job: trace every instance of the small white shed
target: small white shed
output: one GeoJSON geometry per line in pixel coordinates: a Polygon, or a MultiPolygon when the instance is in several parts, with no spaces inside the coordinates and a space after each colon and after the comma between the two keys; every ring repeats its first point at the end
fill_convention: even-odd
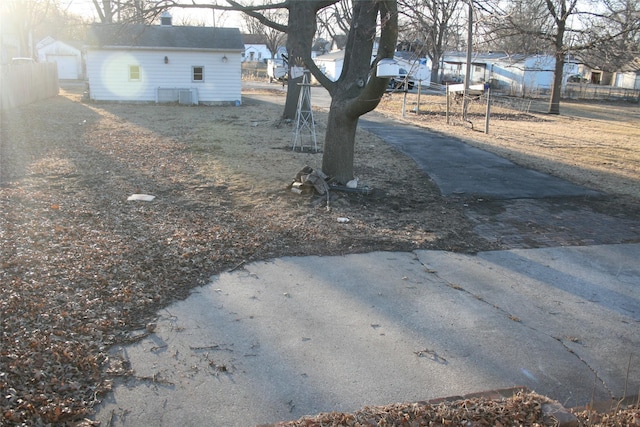
{"type": "Polygon", "coordinates": [[[241,104],[241,63],[244,47],[239,29],[235,28],[180,26],[172,26],[170,16],[162,15],[162,25],[151,26],[138,24],[120,25],[94,25],[91,30],[85,57],[90,100],[102,101],[173,102],[188,104],[241,104]]]}
{"type": "Polygon", "coordinates": [[[78,47],[73,45],[77,43],[56,40],[48,35],[47,37],[38,42],[36,46],[38,58],[38,62],[53,62],[57,63],[58,77],[61,80],[77,80],[83,78],[82,55],[78,42],[78,47]]]}
{"type": "Polygon", "coordinates": [[[335,81],[339,78],[342,71],[344,60],[344,50],[340,50],[321,55],[319,55],[314,58],[314,62],[318,67],[331,81],[335,81]]]}

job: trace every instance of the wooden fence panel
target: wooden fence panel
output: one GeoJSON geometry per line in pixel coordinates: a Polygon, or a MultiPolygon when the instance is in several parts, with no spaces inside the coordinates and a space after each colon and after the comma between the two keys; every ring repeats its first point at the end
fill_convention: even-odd
{"type": "Polygon", "coordinates": [[[2,66],[0,69],[0,109],[5,110],[27,104],[58,95],[59,89],[57,70],[57,65],[54,63],[35,63],[31,64],[19,64],[2,66]]]}

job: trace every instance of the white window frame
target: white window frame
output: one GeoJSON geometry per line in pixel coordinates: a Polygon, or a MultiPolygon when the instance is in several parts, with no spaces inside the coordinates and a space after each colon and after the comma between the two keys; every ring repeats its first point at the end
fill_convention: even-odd
{"type": "Polygon", "coordinates": [[[192,82],[197,83],[204,82],[205,80],[205,67],[203,66],[192,66],[191,69],[191,76],[192,82]],[[200,69],[200,73],[199,74],[201,78],[200,79],[196,79],[196,69],[200,69]]]}

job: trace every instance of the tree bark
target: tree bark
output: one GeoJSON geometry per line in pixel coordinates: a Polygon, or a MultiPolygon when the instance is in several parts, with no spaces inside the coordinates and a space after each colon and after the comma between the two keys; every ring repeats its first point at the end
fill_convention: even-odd
{"type": "Polygon", "coordinates": [[[555,38],[555,60],[554,77],[548,113],[551,114],[560,114],[560,104],[565,61],[564,42],[564,38],[566,21],[558,20],[557,23],[557,32],[555,38]]]}
{"type": "Polygon", "coordinates": [[[334,181],[338,183],[345,183],[353,178],[354,153],[355,149],[355,138],[358,121],[358,117],[351,117],[346,114],[347,106],[332,102],[329,114],[325,137],[322,167],[323,172],[329,176],[334,181]]]}
{"type": "Polygon", "coordinates": [[[430,76],[432,84],[433,83],[440,83],[440,65],[441,57],[439,56],[434,56],[430,59],[432,60],[431,72],[430,76]]]}
{"type": "Polygon", "coordinates": [[[564,52],[560,51],[555,53],[555,60],[554,77],[551,94],[550,102],[548,112],[550,114],[560,114],[560,104],[562,87],[562,83],[564,71],[564,67],[565,57],[564,52]]]}
{"type": "Polygon", "coordinates": [[[551,88],[551,98],[549,101],[549,114],[560,114],[560,97],[562,94],[562,81],[564,73],[564,35],[566,27],[566,20],[556,18],[556,22],[557,30],[554,43],[556,63],[553,74],[553,84],[551,88]]]}
{"type": "Polygon", "coordinates": [[[559,0],[555,2],[552,0],[545,0],[548,10],[556,25],[556,32],[553,40],[555,53],[555,59],[554,78],[549,106],[549,114],[560,114],[560,103],[563,79],[565,58],[566,52],[564,44],[564,39],[567,26],[567,21],[575,10],[578,0],[559,0]]]}

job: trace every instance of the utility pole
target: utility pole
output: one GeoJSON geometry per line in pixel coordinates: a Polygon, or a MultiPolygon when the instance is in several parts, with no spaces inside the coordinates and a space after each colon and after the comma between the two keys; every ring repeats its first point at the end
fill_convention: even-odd
{"type": "Polygon", "coordinates": [[[466,68],[464,85],[463,108],[463,119],[468,122],[467,115],[468,106],[469,98],[469,91],[471,76],[472,47],[473,29],[473,0],[468,0],[469,7],[468,16],[468,28],[467,41],[466,64],[466,68]]]}

